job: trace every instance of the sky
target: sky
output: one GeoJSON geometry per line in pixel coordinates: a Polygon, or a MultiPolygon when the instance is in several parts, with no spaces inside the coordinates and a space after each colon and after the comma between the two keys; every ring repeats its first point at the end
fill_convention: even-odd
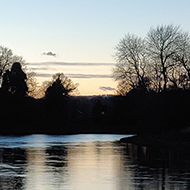
{"type": "Polygon", "coordinates": [[[155,27],[164,24],[164,25],[173,24],[179,26],[185,32],[190,30],[190,0],[96,0],[5,0],[0,0],[0,45],[11,48],[14,54],[15,54],[23,57],[29,65],[28,67],[36,72],[36,77],[39,83],[51,79],[51,75],[58,72],[62,72],[70,77],[75,83],[79,83],[79,89],[80,95],[90,95],[113,94],[117,84],[111,76],[116,62],[114,58],[115,48],[119,41],[128,33],[144,38],[151,27],[155,27]]]}

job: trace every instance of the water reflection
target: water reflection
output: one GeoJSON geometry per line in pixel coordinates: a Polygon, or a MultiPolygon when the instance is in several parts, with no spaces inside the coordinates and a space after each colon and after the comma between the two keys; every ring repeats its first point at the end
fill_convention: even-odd
{"type": "Polygon", "coordinates": [[[25,174],[24,167],[27,161],[26,157],[26,153],[25,150],[18,148],[13,149],[11,148],[0,148],[0,189],[6,190],[7,189],[22,189],[24,183],[25,174]]]}
{"type": "Polygon", "coordinates": [[[179,189],[190,189],[190,162],[189,148],[180,149],[175,147],[171,148],[145,147],[137,146],[132,144],[128,144],[126,148],[126,153],[130,159],[131,163],[134,167],[133,171],[134,177],[134,185],[135,189],[174,189],[174,190],[179,189]]]}
{"type": "Polygon", "coordinates": [[[106,190],[161,189],[172,190],[183,189],[190,189],[190,162],[188,153],[188,149],[182,150],[176,148],[170,149],[165,148],[159,149],[152,147],[139,147],[131,144],[125,145],[113,140],[110,134],[110,140],[106,135],[106,141],[98,140],[97,135],[91,136],[83,136],[84,140],[76,140],[76,138],[81,139],[81,136],[69,136],[69,142],[54,136],[29,136],[24,140],[12,138],[10,145],[6,144],[0,139],[0,189],[7,190],[5,189],[42,190],[40,189],[56,190],[60,189],[65,190],[69,189],[76,190],[93,190],[102,189],[106,190]]]}
{"type": "Polygon", "coordinates": [[[99,143],[92,142],[90,143],[85,143],[74,147],[70,146],[68,149],[68,175],[70,182],[72,185],[72,189],[111,189],[116,189],[117,184],[117,180],[119,179],[122,168],[121,162],[122,158],[121,150],[119,147],[115,146],[113,142],[109,142],[99,143]]]}

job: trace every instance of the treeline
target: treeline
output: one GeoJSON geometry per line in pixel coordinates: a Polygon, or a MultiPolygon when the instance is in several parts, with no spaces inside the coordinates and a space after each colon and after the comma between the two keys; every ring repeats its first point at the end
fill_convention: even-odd
{"type": "Polygon", "coordinates": [[[170,25],[162,25],[155,28],[151,28],[144,39],[134,35],[129,34],[122,38],[116,47],[115,57],[117,62],[117,64],[113,71],[113,75],[116,81],[118,81],[118,94],[124,95],[132,89],[140,89],[146,91],[152,91],[159,92],[174,89],[190,89],[190,37],[188,32],[183,32],[178,26],[170,25]]]}
{"type": "Polygon", "coordinates": [[[1,123],[0,132],[1,135],[15,135],[40,133],[47,134],[65,134],[88,133],[124,133],[128,134],[157,133],[169,133],[180,132],[187,129],[190,125],[189,113],[190,105],[190,90],[180,90],[163,92],[157,93],[153,92],[147,93],[143,93],[137,90],[133,90],[125,96],[107,96],[83,97],[65,96],[37,99],[30,97],[25,97],[19,98],[9,93],[5,96],[4,92],[0,91],[0,103],[1,107],[0,112],[0,119],[1,123]]]}

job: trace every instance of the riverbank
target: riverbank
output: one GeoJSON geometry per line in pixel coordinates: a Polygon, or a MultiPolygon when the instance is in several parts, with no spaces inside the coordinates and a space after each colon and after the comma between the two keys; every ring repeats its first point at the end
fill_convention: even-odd
{"type": "Polygon", "coordinates": [[[128,143],[137,145],[141,146],[145,146],[166,147],[176,147],[181,148],[190,147],[190,134],[189,132],[187,133],[170,134],[160,135],[151,134],[141,135],[136,135],[131,137],[125,138],[120,139],[120,142],[128,144],[128,143]]]}

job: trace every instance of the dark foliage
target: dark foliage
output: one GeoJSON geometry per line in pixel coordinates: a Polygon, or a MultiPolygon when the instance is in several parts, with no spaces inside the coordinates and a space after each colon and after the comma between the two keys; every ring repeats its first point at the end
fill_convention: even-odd
{"type": "Polygon", "coordinates": [[[190,106],[190,90],[179,90],[162,92],[158,93],[152,92],[146,92],[138,90],[133,90],[128,93],[127,96],[112,96],[78,97],[58,95],[41,99],[35,99],[27,96],[23,97],[16,96],[10,92],[6,92],[0,89],[0,103],[1,107],[0,112],[0,122],[1,120],[0,134],[7,134],[11,135],[16,134],[29,134],[34,133],[57,134],[90,133],[136,133],[140,134],[145,133],[158,134],[179,132],[187,128],[190,124],[189,114],[190,106]]]}

